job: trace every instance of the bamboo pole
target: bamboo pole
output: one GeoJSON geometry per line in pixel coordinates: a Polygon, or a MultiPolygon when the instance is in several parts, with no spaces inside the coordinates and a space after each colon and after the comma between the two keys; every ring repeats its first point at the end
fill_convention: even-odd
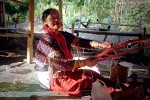
{"type": "Polygon", "coordinates": [[[4,2],[0,1],[0,4],[1,8],[0,9],[1,11],[0,14],[1,12],[0,17],[1,26],[4,27],[5,27],[5,11],[4,2]]]}
{"type": "Polygon", "coordinates": [[[21,38],[26,37],[26,38],[30,37],[30,34],[23,34],[25,33],[21,34],[9,33],[4,34],[4,33],[1,34],[0,32],[0,37],[20,37],[21,38]]]}
{"type": "Polygon", "coordinates": [[[59,9],[60,17],[62,22],[62,26],[61,26],[60,30],[63,31],[63,21],[62,8],[62,0],[59,0],[59,9]]]}
{"type": "Polygon", "coordinates": [[[71,33],[74,34],[74,24],[72,24],[71,33]]]}
{"type": "Polygon", "coordinates": [[[125,36],[135,36],[141,38],[142,34],[138,32],[123,32],[109,31],[103,31],[93,30],[87,29],[83,28],[85,29],[81,28],[83,29],[74,29],[74,33],[79,33],[77,34],[82,33],[87,33],[91,34],[104,35],[112,35],[125,36]]]}
{"type": "Polygon", "coordinates": [[[10,0],[10,1],[20,4],[24,6],[29,7],[29,5],[20,1],[16,0],[10,0]]]}
{"type": "Polygon", "coordinates": [[[30,38],[28,38],[27,45],[27,63],[31,64],[33,61],[32,62],[33,58],[33,42],[34,28],[34,0],[29,0],[29,26],[28,31],[30,35],[30,38]]]}

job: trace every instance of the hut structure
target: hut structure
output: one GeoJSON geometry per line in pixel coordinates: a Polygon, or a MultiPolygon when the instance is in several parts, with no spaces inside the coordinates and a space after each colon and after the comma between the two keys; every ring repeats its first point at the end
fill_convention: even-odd
{"type": "MultiPolygon", "coordinates": [[[[29,2],[28,4],[23,2],[20,0],[0,0],[0,26],[3,28],[0,28],[0,37],[8,37],[23,38],[27,38],[27,63],[32,65],[26,65],[25,67],[30,69],[32,68],[33,68],[32,61],[33,63],[33,49],[34,31],[34,0],[29,0],[29,2]],[[7,2],[13,2],[19,4],[20,4],[29,8],[28,23],[28,29],[27,33],[24,33],[18,34],[14,32],[12,34],[11,30],[15,30],[16,29],[7,28],[5,22],[5,14],[4,3],[7,2]]],[[[140,39],[146,36],[150,36],[148,35],[142,34],[141,30],[139,32],[132,34],[134,33],[128,33],[130,34],[124,33],[121,34],[114,32],[107,31],[109,32],[101,31],[96,31],[81,29],[76,29],[75,30],[74,25],[72,25],[72,33],[78,33],[76,34],[83,33],[95,34],[102,35],[112,35],[129,36],[134,36],[139,38],[140,39]]],[[[81,99],[73,97],[59,96],[58,96],[54,94],[50,94],[48,90],[48,95],[52,95],[47,97],[45,96],[40,96],[32,95],[30,98],[30,100],[36,100],[38,98],[42,100],[46,100],[57,99],[64,99],[62,100],[68,99],[72,99],[81,100],[81,99]]],[[[18,71],[17,75],[22,78],[26,78],[32,83],[31,81],[34,80],[34,75],[35,77],[33,69],[31,71],[31,75],[32,77],[27,78],[29,77],[26,77],[30,75],[29,72],[28,73],[24,75],[21,76],[20,73],[22,74],[23,74],[23,72],[22,68],[20,72],[19,73],[18,67],[18,71]]],[[[10,75],[14,75],[15,71],[13,73],[5,73],[1,75],[1,77],[7,75],[8,79],[13,80],[13,82],[20,82],[20,80],[18,79],[12,79],[15,77],[10,75]],[[8,76],[9,74],[10,76],[10,77],[8,76]]],[[[59,6],[60,16],[62,20],[62,0],[59,0],[59,6]]],[[[125,72],[124,76],[128,77],[127,76],[127,70],[125,70],[125,72]]],[[[104,67],[108,70],[107,66],[100,66],[99,64],[99,67],[104,67]]],[[[36,89],[35,84],[33,84],[32,88],[36,89]]],[[[141,22],[139,20],[139,25],[137,26],[141,26],[141,22]]],[[[140,54],[144,52],[143,51],[139,51],[140,54]]],[[[26,85],[25,83],[25,87],[30,88],[26,85]]],[[[24,94],[25,96],[24,90],[22,94],[24,94]]],[[[9,69],[5,71],[7,71],[9,72],[9,69]]],[[[29,70],[25,69],[24,70],[29,71],[29,70]]],[[[120,79],[126,79],[124,78],[120,77],[122,78],[120,79]]],[[[22,88],[24,84],[22,85],[21,83],[22,87],[20,88],[22,88]]],[[[63,27],[60,29],[63,30],[63,27]]],[[[116,76],[114,73],[113,75],[116,76]]],[[[144,73],[143,71],[142,75],[144,73]]],[[[30,95],[29,93],[28,97],[30,95]]],[[[125,81],[127,80],[122,80],[125,81]]],[[[141,29],[141,27],[139,28],[141,29]]],[[[118,73],[120,73],[119,71],[118,73]]],[[[111,77],[113,78],[115,77],[111,77]]],[[[7,90],[6,92],[8,92],[7,90]]],[[[41,94],[41,91],[40,92],[41,94]]]]}
{"type": "MultiPolygon", "coordinates": [[[[5,33],[7,30],[7,34],[0,34],[0,37],[18,37],[22,38],[23,37],[27,38],[27,63],[31,64],[33,61],[33,47],[34,31],[34,0],[29,0],[29,4],[27,4],[21,1],[17,0],[0,0],[0,25],[2,28],[0,29],[1,33],[5,33]],[[13,34],[8,31],[14,30],[16,29],[5,28],[6,24],[5,19],[5,12],[4,5],[5,7],[4,3],[6,2],[12,2],[25,6],[29,8],[28,23],[29,23],[28,26],[28,31],[27,33],[17,34],[18,33],[13,33],[13,34]]],[[[62,17],[62,0],[59,0],[59,8],[61,19],[62,17]]],[[[61,30],[63,29],[62,27],[61,30]]]]}

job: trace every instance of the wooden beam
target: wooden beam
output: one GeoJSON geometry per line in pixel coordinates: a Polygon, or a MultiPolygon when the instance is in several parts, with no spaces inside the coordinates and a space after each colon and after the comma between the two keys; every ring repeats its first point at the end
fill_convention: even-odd
{"type": "Polygon", "coordinates": [[[28,31],[31,37],[29,39],[28,37],[27,46],[27,63],[31,64],[33,61],[33,43],[34,35],[33,37],[34,33],[34,0],[29,0],[29,24],[28,31]]]}
{"type": "Polygon", "coordinates": [[[24,6],[29,7],[29,4],[21,2],[22,1],[14,0],[10,0],[10,1],[20,4],[24,6]]]}
{"type": "Polygon", "coordinates": [[[81,97],[67,96],[58,96],[60,95],[56,96],[58,95],[48,96],[43,96],[31,95],[30,98],[30,100],[80,100],[81,98],[81,97]]]}
{"type": "Polygon", "coordinates": [[[1,26],[4,27],[5,27],[5,6],[4,2],[0,2],[1,6],[0,10],[1,8],[1,13],[0,15],[1,19],[0,17],[1,26]]]}
{"type": "Polygon", "coordinates": [[[60,30],[63,31],[63,21],[62,8],[62,0],[59,0],[59,9],[60,17],[62,22],[62,26],[61,26],[60,30]]]}
{"type": "Polygon", "coordinates": [[[131,36],[142,37],[142,34],[138,32],[122,32],[108,31],[99,31],[95,29],[96,30],[82,29],[74,29],[74,32],[79,34],[80,33],[87,33],[91,34],[104,35],[112,35],[125,36],[131,36]]]}
{"type": "Polygon", "coordinates": [[[7,34],[2,33],[2,35],[0,32],[0,37],[20,37],[21,38],[26,37],[26,38],[30,37],[30,34],[26,34],[22,33],[24,34],[11,33],[5,33],[7,34]]]}

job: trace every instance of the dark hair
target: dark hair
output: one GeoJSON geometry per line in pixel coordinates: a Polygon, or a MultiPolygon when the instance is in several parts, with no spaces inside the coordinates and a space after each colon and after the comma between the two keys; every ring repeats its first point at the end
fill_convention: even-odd
{"type": "Polygon", "coordinates": [[[50,8],[48,9],[47,9],[43,12],[42,17],[42,21],[46,21],[45,20],[49,14],[53,11],[59,12],[58,11],[58,10],[54,8],[50,8]]]}

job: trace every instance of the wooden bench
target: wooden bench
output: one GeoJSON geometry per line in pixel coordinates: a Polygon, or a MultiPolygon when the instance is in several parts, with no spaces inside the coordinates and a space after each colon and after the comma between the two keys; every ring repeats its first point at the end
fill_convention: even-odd
{"type": "Polygon", "coordinates": [[[135,36],[141,38],[142,38],[143,34],[142,34],[138,32],[123,32],[109,31],[99,31],[95,29],[96,30],[92,29],[83,29],[79,28],[81,29],[74,29],[74,33],[78,33],[77,34],[78,37],[79,33],[86,33],[100,35],[111,35],[124,36],[135,36]]]}
{"type": "Polygon", "coordinates": [[[0,28],[0,37],[27,37],[25,38],[31,37],[30,34],[23,32],[21,32],[17,31],[17,28],[0,28]]]}

